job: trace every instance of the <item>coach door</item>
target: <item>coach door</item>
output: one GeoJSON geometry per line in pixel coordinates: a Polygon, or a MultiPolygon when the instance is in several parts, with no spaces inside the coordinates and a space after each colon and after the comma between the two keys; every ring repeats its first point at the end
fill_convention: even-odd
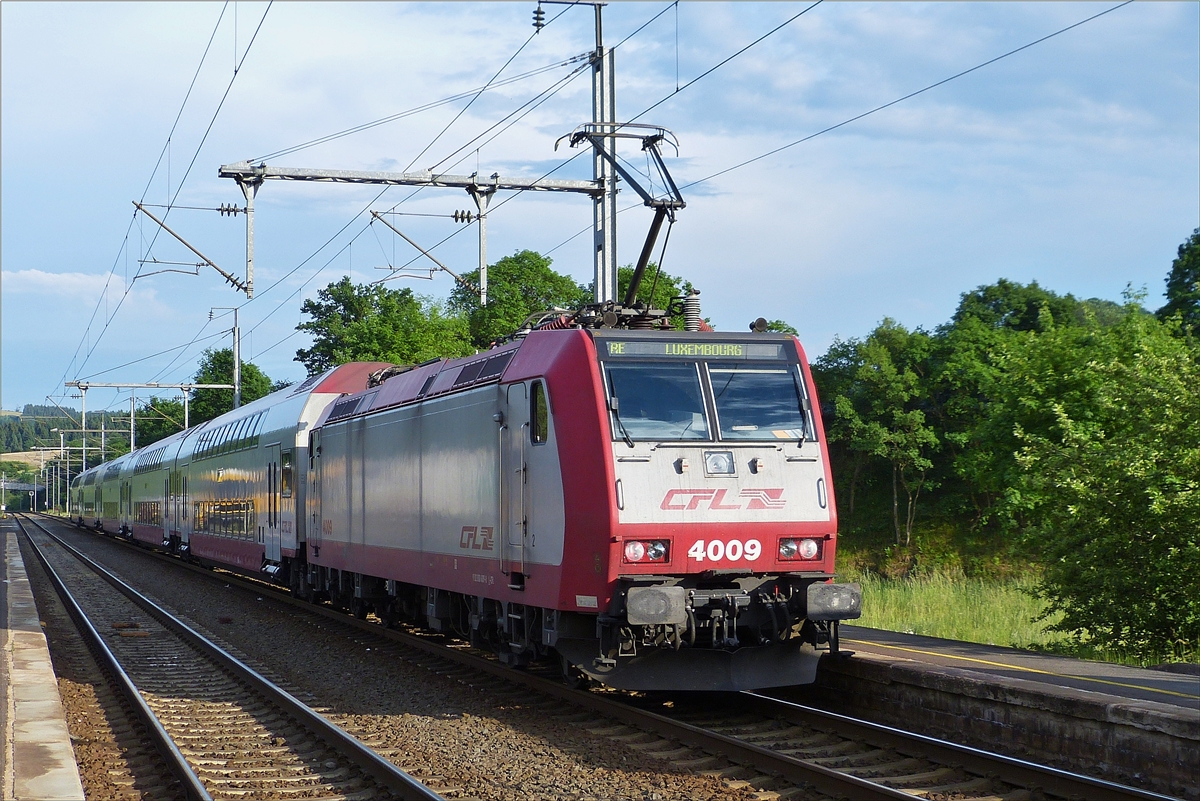
{"type": "Polygon", "coordinates": [[[173,471],[168,470],[168,474],[164,477],[162,510],[163,516],[163,528],[162,541],[165,546],[169,543],[172,523],[172,511],[171,502],[172,498],[171,487],[172,477],[175,475],[173,471]]]}
{"type": "Polygon", "coordinates": [[[322,539],[323,529],[321,500],[322,496],[320,455],[320,431],[312,431],[309,436],[308,461],[308,478],[305,499],[305,507],[308,514],[305,536],[309,556],[318,557],[322,539]]]}
{"type": "Polygon", "coordinates": [[[277,562],[281,561],[280,519],[281,479],[280,446],[278,443],[266,446],[267,461],[266,474],[267,497],[266,502],[266,523],[264,533],[265,556],[267,560],[277,562]]]}
{"type": "Polygon", "coordinates": [[[528,440],[529,410],[526,384],[520,383],[507,387],[505,418],[503,422],[501,452],[501,569],[509,578],[509,586],[513,589],[524,589],[526,576],[527,512],[528,491],[526,463],[526,444],[528,440]]]}

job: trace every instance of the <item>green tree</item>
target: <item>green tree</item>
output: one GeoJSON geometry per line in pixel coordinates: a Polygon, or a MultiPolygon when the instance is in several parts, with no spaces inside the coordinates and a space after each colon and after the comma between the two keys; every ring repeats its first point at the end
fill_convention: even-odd
{"type": "Polygon", "coordinates": [[[1157,313],[1158,317],[1163,320],[1177,314],[1181,317],[1184,329],[1200,337],[1200,227],[1192,233],[1187,241],[1179,246],[1178,253],[1166,280],[1168,301],[1157,313]]]}
{"type": "MultiPolygon", "coordinates": [[[[656,263],[650,261],[634,299],[650,308],[665,310],[669,309],[673,299],[690,294],[694,288],[691,282],[681,277],[660,271],[656,263]]],[[[622,301],[632,281],[635,270],[633,265],[618,267],[618,283],[617,298],[622,301]]],[[[684,330],[684,317],[681,313],[670,316],[671,327],[677,330],[684,330]]]]}
{"type": "Polygon", "coordinates": [[[1042,594],[1063,617],[1056,627],[1094,645],[1150,657],[1195,655],[1200,645],[1200,392],[1200,354],[1192,340],[1178,336],[1179,320],[1161,323],[1148,314],[1128,313],[1114,327],[1058,328],[1008,347],[1003,403],[1035,409],[1050,422],[1040,430],[1016,429],[1021,476],[1008,491],[1006,503],[1023,511],[1025,540],[1041,555],[1045,569],[1042,594]]]}
{"type": "MultiPolygon", "coordinates": [[[[189,413],[190,425],[194,426],[233,410],[233,389],[196,389],[191,392],[189,413]]],[[[198,370],[194,377],[195,383],[233,383],[233,362],[232,348],[208,349],[202,354],[198,370]]],[[[241,403],[247,404],[270,393],[272,389],[271,379],[252,363],[241,362],[241,403]]]]}
{"type": "MultiPolygon", "coordinates": [[[[552,260],[533,251],[523,250],[499,260],[488,267],[488,304],[481,308],[476,292],[457,284],[450,297],[449,307],[452,312],[467,318],[472,343],[478,348],[487,348],[493,342],[514,333],[531,314],[555,308],[575,309],[591,301],[589,289],[577,284],[574,280],[551,269],[552,260]]],[[[475,270],[463,276],[468,282],[479,284],[479,271],[475,270]]]]}
{"type": "MultiPolygon", "coordinates": [[[[138,407],[135,417],[135,434],[136,444],[140,449],[184,429],[184,410],[182,400],[152,396],[138,407]]],[[[189,407],[189,417],[192,411],[189,407]]]]}
{"type": "Polygon", "coordinates": [[[975,319],[987,326],[1017,330],[1036,330],[1047,321],[1047,312],[1050,320],[1061,324],[1078,317],[1080,303],[1071,295],[1060,296],[1039,286],[1036,281],[1026,285],[1000,278],[995,284],[982,286],[962,295],[959,306],[951,322],[957,324],[967,319],[975,319]]]}
{"type": "Polygon", "coordinates": [[[314,341],[311,348],[297,350],[296,360],[304,365],[311,376],[337,365],[352,361],[381,361],[399,364],[416,364],[435,357],[467,355],[471,350],[466,321],[460,316],[447,313],[443,305],[429,298],[415,294],[410,288],[393,289],[377,284],[353,285],[347,276],[319,291],[316,299],[305,300],[300,311],[312,318],[299,324],[296,329],[312,333],[314,341]]]}
{"type": "Polygon", "coordinates": [[[768,321],[766,331],[777,333],[785,333],[798,337],[799,333],[797,329],[785,321],[780,319],[768,321]]]}
{"type": "Polygon", "coordinates": [[[835,342],[836,347],[819,361],[817,368],[834,392],[835,418],[828,432],[830,439],[842,441],[861,465],[868,456],[887,462],[891,471],[892,526],[896,545],[911,545],[919,497],[933,463],[929,457],[940,445],[935,432],[927,423],[923,403],[926,387],[925,365],[930,347],[930,335],[918,329],[912,333],[891,319],[885,319],[864,341],[835,342]],[[906,495],[903,521],[900,512],[900,490],[906,495]]]}

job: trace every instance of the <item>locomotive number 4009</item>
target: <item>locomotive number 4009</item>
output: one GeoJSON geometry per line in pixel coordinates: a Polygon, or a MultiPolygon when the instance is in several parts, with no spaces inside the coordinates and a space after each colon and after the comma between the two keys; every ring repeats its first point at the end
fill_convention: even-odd
{"type": "Polygon", "coordinates": [[[754,561],[762,554],[762,546],[759,540],[751,539],[744,542],[737,540],[728,541],[714,540],[707,541],[701,540],[696,541],[688,551],[687,555],[696,561],[704,561],[706,558],[711,561],[719,561],[723,559],[734,561],[741,560],[754,561]]]}

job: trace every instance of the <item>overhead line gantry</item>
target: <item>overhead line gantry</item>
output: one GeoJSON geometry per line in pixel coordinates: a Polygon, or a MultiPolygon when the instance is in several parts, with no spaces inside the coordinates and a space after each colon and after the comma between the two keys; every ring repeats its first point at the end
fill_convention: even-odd
{"type": "Polygon", "coordinates": [[[601,9],[606,3],[572,0],[566,5],[592,5],[595,13],[595,50],[591,53],[593,115],[592,130],[594,134],[593,181],[579,180],[503,178],[497,173],[483,179],[479,174],[463,175],[440,174],[429,171],[406,173],[270,167],[263,163],[255,164],[245,161],[221,166],[217,175],[237,181],[247,201],[247,297],[253,297],[253,207],[255,195],[265,180],[284,180],[360,184],[455,188],[466,189],[478,207],[480,291],[481,306],[487,303],[486,218],[488,203],[496,191],[562,191],[588,194],[594,198],[594,296],[597,303],[614,301],[617,289],[616,239],[616,218],[617,174],[615,164],[617,123],[615,109],[614,51],[603,45],[601,9]]]}

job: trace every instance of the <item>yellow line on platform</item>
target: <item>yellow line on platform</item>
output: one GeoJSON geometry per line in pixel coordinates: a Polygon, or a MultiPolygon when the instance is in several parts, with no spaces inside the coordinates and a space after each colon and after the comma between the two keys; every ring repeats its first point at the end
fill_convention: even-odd
{"type": "Polygon", "coordinates": [[[1192,699],[1200,699],[1200,694],[1193,694],[1089,677],[1062,673],[970,657],[947,654],[906,647],[889,645],[868,641],[842,638],[841,642],[896,650],[948,659],[954,659],[1020,671],[1097,683],[1192,699]]]}

